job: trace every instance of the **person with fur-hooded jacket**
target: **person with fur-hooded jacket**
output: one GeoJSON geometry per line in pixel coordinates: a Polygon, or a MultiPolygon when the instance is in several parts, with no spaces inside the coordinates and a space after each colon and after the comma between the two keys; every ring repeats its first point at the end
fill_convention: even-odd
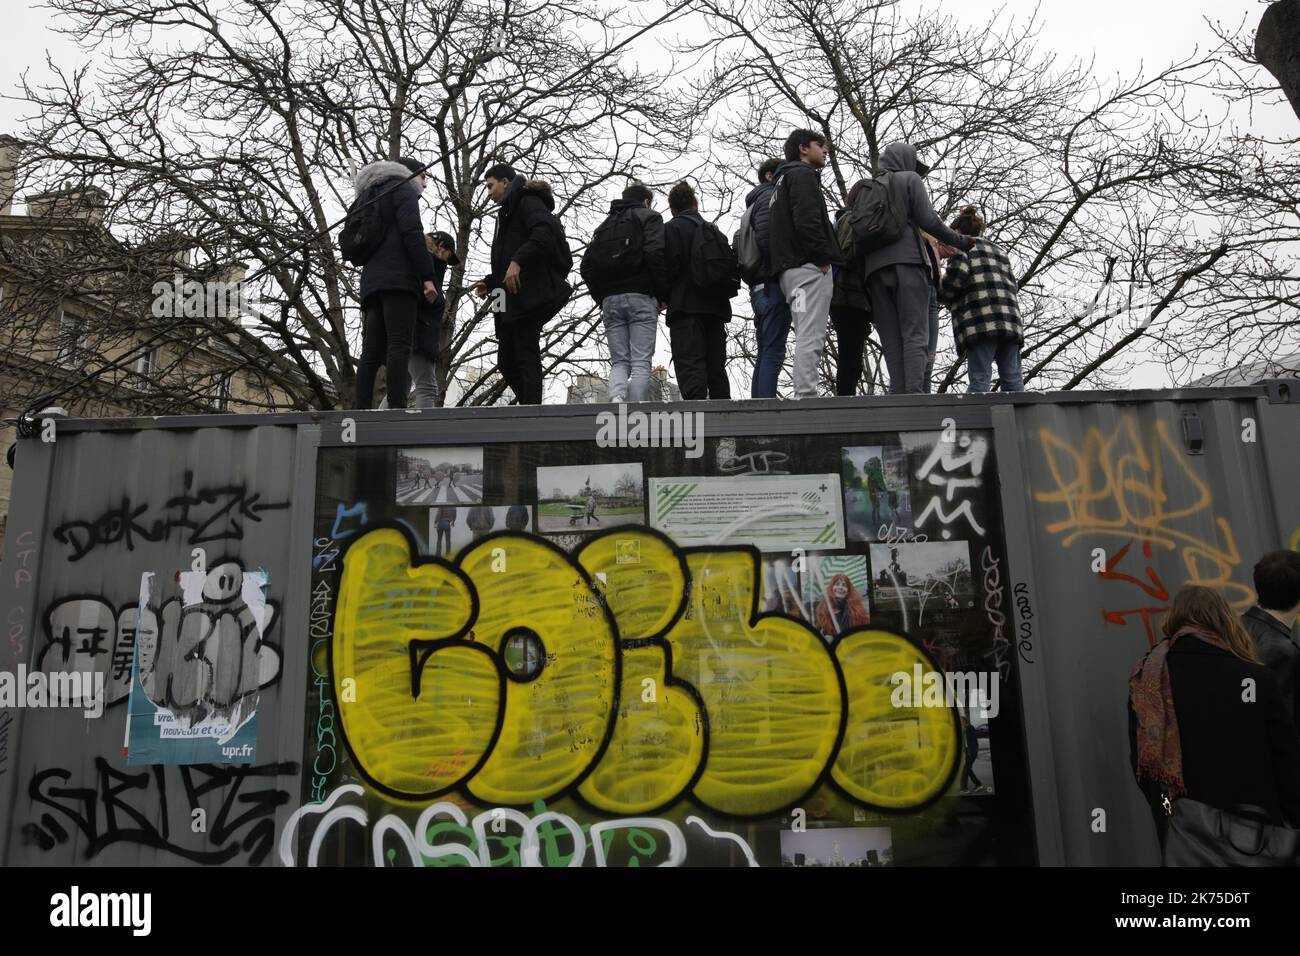
{"type": "Polygon", "coordinates": [[[362,349],[357,371],[355,407],[363,409],[372,407],[375,378],[381,364],[386,368],[388,406],[395,408],[406,408],[410,382],[408,366],[420,297],[433,304],[438,298],[433,259],[426,246],[418,205],[425,184],[424,165],[415,159],[402,158],[395,162],[383,160],[366,164],[354,177],[355,194],[361,198],[374,189],[378,199],[380,218],[385,227],[382,242],[363,266],[359,289],[363,315],[362,349]]]}
{"type": "Polygon", "coordinates": [[[540,180],[527,180],[511,166],[503,163],[490,167],[483,177],[491,199],[500,205],[491,251],[491,273],[475,285],[475,293],[482,299],[500,289],[501,308],[493,304],[499,370],[521,404],[542,404],[541,332],[544,324],[558,313],[573,292],[566,278],[574,263],[562,227],[553,212],[556,203],[549,184],[540,180]]]}

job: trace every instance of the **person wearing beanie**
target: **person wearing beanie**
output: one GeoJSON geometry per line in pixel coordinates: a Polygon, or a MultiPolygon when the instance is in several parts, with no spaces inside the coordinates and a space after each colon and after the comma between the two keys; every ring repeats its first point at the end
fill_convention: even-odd
{"type": "Polygon", "coordinates": [[[387,403],[392,408],[406,408],[410,381],[409,363],[420,301],[435,304],[441,296],[435,281],[437,274],[420,221],[419,198],[427,183],[420,161],[403,157],[395,161],[381,160],[364,165],[353,180],[357,199],[376,202],[383,233],[382,241],[363,265],[359,289],[363,315],[362,348],[357,371],[355,407],[364,409],[373,407],[375,381],[380,365],[386,367],[387,403]]]}

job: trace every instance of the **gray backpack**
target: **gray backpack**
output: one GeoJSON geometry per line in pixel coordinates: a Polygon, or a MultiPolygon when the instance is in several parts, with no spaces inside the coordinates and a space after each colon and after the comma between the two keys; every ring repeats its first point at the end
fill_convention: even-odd
{"type": "Polygon", "coordinates": [[[751,204],[742,215],[739,228],[734,237],[733,244],[738,259],[741,275],[747,283],[752,285],[763,280],[762,272],[764,261],[763,254],[758,242],[752,219],[753,212],[756,204],[751,204]]]}

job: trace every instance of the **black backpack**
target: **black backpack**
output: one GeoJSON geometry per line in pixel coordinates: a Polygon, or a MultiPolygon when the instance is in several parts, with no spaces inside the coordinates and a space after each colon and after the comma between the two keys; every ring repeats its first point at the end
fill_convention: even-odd
{"type": "Polygon", "coordinates": [[[841,223],[848,221],[852,239],[852,249],[844,249],[845,243],[842,232],[836,231],[842,250],[860,260],[866,254],[891,244],[902,237],[908,223],[908,212],[892,188],[892,175],[887,172],[875,178],[863,181],[864,185],[841,223]]]}
{"type": "Polygon", "coordinates": [[[643,242],[643,228],[633,208],[624,208],[607,217],[596,230],[582,258],[581,273],[587,284],[607,285],[636,274],[644,265],[643,242]]]}
{"type": "Polygon", "coordinates": [[[384,238],[384,225],[379,206],[377,187],[373,187],[357,197],[348,210],[344,226],[339,235],[339,246],[344,260],[358,266],[363,265],[377,252],[384,238]]]}
{"type": "Polygon", "coordinates": [[[696,229],[692,238],[689,257],[689,269],[692,282],[704,295],[730,299],[738,293],[741,285],[741,272],[737,255],[725,236],[713,223],[704,220],[696,229]]]}

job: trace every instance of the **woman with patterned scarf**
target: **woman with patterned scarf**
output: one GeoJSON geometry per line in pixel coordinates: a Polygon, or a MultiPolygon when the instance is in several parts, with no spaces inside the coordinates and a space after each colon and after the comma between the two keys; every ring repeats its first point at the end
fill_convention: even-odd
{"type": "Polygon", "coordinates": [[[1244,804],[1262,809],[1277,825],[1300,824],[1300,740],[1274,677],[1260,662],[1255,644],[1220,594],[1204,586],[1188,586],[1177,592],[1161,627],[1165,637],[1135,664],[1130,678],[1129,727],[1131,763],[1137,780],[1151,807],[1160,843],[1164,846],[1167,815],[1164,801],[1185,797],[1225,811],[1244,804]]]}

